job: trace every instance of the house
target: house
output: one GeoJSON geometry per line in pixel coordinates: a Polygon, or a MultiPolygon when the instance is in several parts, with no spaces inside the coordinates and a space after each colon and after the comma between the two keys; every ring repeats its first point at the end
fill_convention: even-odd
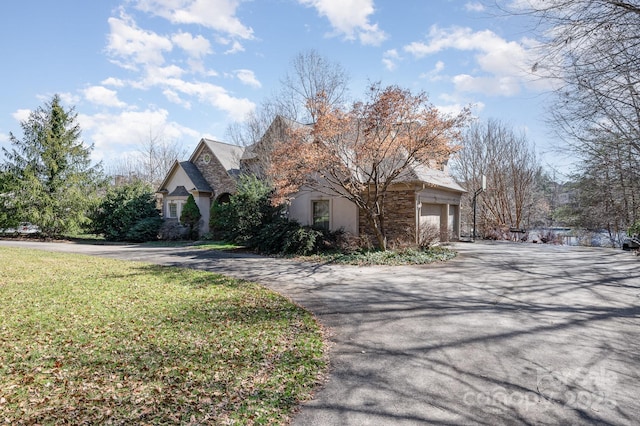
{"type": "Polygon", "coordinates": [[[199,142],[188,161],[176,161],[171,168],[158,189],[157,194],[160,200],[162,215],[165,220],[179,220],[183,206],[186,202],[189,195],[193,195],[201,213],[199,228],[200,235],[206,234],[209,230],[210,207],[213,201],[222,202],[227,201],[230,195],[236,191],[236,184],[240,171],[240,160],[245,148],[204,138],[199,142]]]}
{"type": "MultiPolygon", "coordinates": [[[[385,200],[387,240],[391,241],[416,243],[427,237],[442,241],[454,241],[460,239],[460,205],[461,197],[466,191],[456,183],[446,170],[435,169],[419,165],[413,167],[410,174],[401,178],[391,186],[385,200]]],[[[325,193],[309,189],[300,191],[290,203],[288,207],[289,218],[294,219],[303,225],[308,225],[333,230],[341,229],[354,235],[369,235],[372,241],[374,237],[370,229],[363,212],[352,202],[343,197],[330,196],[325,193]]]]}
{"type": "MultiPolygon", "coordinates": [[[[419,242],[425,232],[436,233],[436,239],[443,241],[457,240],[460,236],[460,208],[461,196],[466,192],[450,175],[446,164],[429,167],[423,164],[415,164],[392,185],[385,204],[388,220],[386,227],[388,240],[419,242]]],[[[333,230],[341,229],[354,235],[370,234],[365,217],[355,204],[343,197],[324,193],[307,188],[298,192],[288,206],[288,216],[302,224],[333,230]]],[[[297,130],[306,126],[278,115],[259,141],[246,149],[242,158],[242,170],[248,170],[260,176],[268,165],[268,154],[274,142],[287,137],[288,130],[297,130]]]]}
{"type": "MultiPolygon", "coordinates": [[[[268,154],[273,142],[279,140],[286,135],[287,129],[303,127],[303,125],[279,116],[272,123],[260,140],[255,144],[246,148],[202,138],[189,160],[174,164],[158,191],[162,199],[163,216],[171,221],[179,219],[182,207],[189,194],[193,194],[202,215],[200,226],[200,234],[208,232],[210,205],[215,201],[224,201],[236,190],[236,180],[241,170],[261,176],[269,162],[268,154]]],[[[431,167],[421,164],[415,164],[392,186],[385,202],[388,220],[386,230],[389,241],[401,241],[418,242],[425,231],[434,232],[441,241],[457,240],[460,235],[460,199],[465,190],[457,184],[449,174],[446,165],[431,167]]],[[[365,218],[354,203],[341,196],[331,195],[308,189],[300,191],[288,205],[288,217],[302,224],[333,230],[341,229],[354,235],[370,235],[365,218]]]]}

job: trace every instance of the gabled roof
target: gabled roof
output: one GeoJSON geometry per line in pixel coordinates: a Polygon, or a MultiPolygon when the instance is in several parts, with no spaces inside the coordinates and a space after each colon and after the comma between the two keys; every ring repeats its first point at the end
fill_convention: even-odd
{"type": "Polygon", "coordinates": [[[196,166],[192,163],[188,161],[184,161],[179,163],[179,164],[185,172],[193,184],[194,185],[194,189],[200,192],[213,192],[212,189],[196,166]]]}
{"type": "Polygon", "coordinates": [[[205,146],[209,148],[209,149],[229,174],[233,176],[239,172],[240,168],[240,160],[242,157],[245,148],[237,145],[229,144],[210,139],[202,138],[188,161],[194,163],[200,153],[205,146]]]}
{"type": "MultiPolygon", "coordinates": [[[[166,187],[168,182],[175,173],[176,169],[181,168],[185,173],[191,182],[193,187],[188,190],[195,190],[201,192],[213,192],[213,190],[204,178],[201,173],[193,163],[186,161],[181,162],[175,161],[156,192],[161,192],[165,193],[169,191],[166,187]]],[[[174,195],[175,191],[171,193],[174,195]]]]}
{"type": "Polygon", "coordinates": [[[177,186],[172,192],[167,195],[170,196],[187,196],[191,193],[189,193],[184,186],[177,186]]]}

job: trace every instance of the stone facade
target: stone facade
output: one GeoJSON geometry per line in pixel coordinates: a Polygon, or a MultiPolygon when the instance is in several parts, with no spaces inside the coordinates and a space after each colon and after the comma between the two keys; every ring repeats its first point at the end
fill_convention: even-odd
{"type": "Polygon", "coordinates": [[[227,172],[216,156],[211,151],[206,144],[193,162],[207,182],[215,192],[213,198],[216,199],[223,194],[232,194],[236,192],[237,187],[236,182],[227,172]]]}
{"type": "MultiPolygon", "coordinates": [[[[386,218],[385,224],[387,240],[390,245],[414,244],[416,240],[416,193],[414,189],[408,190],[392,190],[387,192],[384,203],[386,218]]],[[[369,224],[363,211],[359,209],[359,231],[361,236],[367,236],[375,245],[375,235],[369,224]]]]}

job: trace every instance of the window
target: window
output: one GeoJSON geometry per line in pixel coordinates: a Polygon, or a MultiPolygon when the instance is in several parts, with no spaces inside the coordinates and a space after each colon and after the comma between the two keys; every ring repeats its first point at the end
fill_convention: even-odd
{"type": "Polygon", "coordinates": [[[172,202],[168,204],[168,209],[169,209],[168,213],[168,217],[171,218],[177,218],[178,216],[178,204],[174,202],[172,202]]]}
{"type": "Polygon", "coordinates": [[[316,201],[312,201],[312,225],[316,228],[325,230],[329,230],[330,224],[330,204],[329,200],[318,200],[316,201]]]}

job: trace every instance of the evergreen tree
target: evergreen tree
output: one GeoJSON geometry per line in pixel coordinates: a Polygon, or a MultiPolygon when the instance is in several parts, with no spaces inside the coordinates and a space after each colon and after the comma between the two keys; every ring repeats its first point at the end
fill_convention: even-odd
{"type": "Polygon", "coordinates": [[[14,197],[14,193],[11,176],[6,172],[0,169],[0,229],[8,229],[15,228],[19,222],[16,212],[14,197]]]}
{"type": "Polygon", "coordinates": [[[77,230],[87,221],[86,212],[96,197],[97,190],[102,181],[102,173],[99,165],[92,167],[90,157],[92,146],[86,146],[80,138],[81,130],[76,121],[77,115],[72,108],[68,110],[63,109],[59,95],[55,95],[50,102],[32,112],[27,120],[20,123],[23,135],[21,139],[10,133],[11,150],[3,148],[6,161],[4,165],[12,192],[17,220],[34,223],[39,226],[42,234],[48,237],[60,235],[77,230]]]}
{"type": "Polygon", "coordinates": [[[189,226],[189,235],[191,239],[195,239],[197,232],[197,226],[199,221],[201,217],[201,214],[199,209],[192,194],[190,194],[187,201],[183,207],[182,212],[180,218],[180,222],[185,225],[189,226]]]}

